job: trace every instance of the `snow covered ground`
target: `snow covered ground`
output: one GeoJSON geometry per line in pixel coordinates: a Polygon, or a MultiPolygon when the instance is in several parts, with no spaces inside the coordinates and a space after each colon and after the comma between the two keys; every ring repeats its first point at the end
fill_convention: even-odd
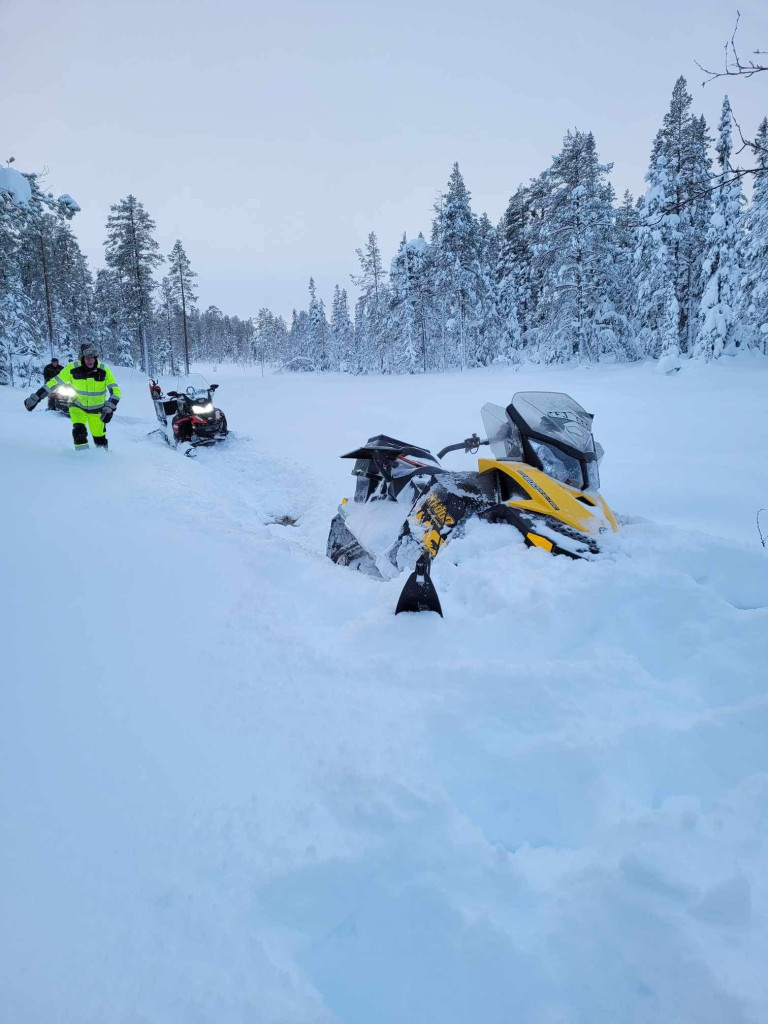
{"type": "Polygon", "coordinates": [[[228,445],[187,460],[145,436],[156,425],[143,378],[126,372],[109,454],[71,452],[68,422],[54,413],[24,411],[21,392],[0,388],[0,429],[3,436],[0,573],[3,582],[0,780],[0,1020],[21,1024],[658,1024],[766,1024],[768,1001],[768,556],[759,544],[753,516],[768,500],[768,361],[757,359],[688,367],[670,378],[647,366],[471,373],[409,378],[273,376],[222,368],[218,397],[235,433],[228,445]],[[476,524],[437,559],[434,574],[446,617],[392,615],[402,580],[380,583],[333,565],[324,556],[328,524],[341,497],[353,493],[350,465],[336,456],[381,431],[436,449],[481,428],[479,406],[527,389],[565,390],[596,414],[595,433],[606,449],[602,493],[627,524],[608,558],[581,564],[530,550],[505,527],[476,524]]]}

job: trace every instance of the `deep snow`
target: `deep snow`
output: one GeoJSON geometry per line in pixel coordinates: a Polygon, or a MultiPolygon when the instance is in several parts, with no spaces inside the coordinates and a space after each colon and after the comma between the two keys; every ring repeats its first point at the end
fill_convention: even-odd
{"type": "Polygon", "coordinates": [[[111,453],[72,453],[66,420],[41,410],[27,415],[19,391],[0,389],[4,498],[0,512],[3,593],[0,896],[0,1020],[23,1024],[326,1024],[617,1024],[763,1024],[768,1018],[768,672],[768,555],[759,546],[753,516],[768,499],[765,359],[690,366],[669,377],[642,366],[388,378],[268,376],[226,368],[214,376],[234,434],[228,445],[187,460],[145,436],[156,424],[143,378],[118,373],[125,397],[110,429],[111,453]],[[379,583],[331,564],[324,555],[328,523],[353,481],[338,455],[381,431],[436,449],[481,428],[479,406],[527,389],[566,390],[596,415],[595,433],[606,449],[602,492],[626,524],[607,558],[577,564],[528,549],[505,528],[477,524],[442,553],[433,572],[446,616],[392,616],[402,579],[379,583]]]}

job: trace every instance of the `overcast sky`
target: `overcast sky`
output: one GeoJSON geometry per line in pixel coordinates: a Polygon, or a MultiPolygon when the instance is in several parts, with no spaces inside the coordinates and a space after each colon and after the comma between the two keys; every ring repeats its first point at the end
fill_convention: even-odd
{"type": "MultiPolygon", "coordinates": [[[[307,279],[313,274],[328,305],[335,282],[347,287],[356,266],[355,249],[375,229],[388,262],[401,235],[429,231],[432,202],[458,160],[476,209],[497,221],[515,187],[546,168],[568,128],[594,131],[602,161],[613,161],[616,193],[641,191],[650,149],[678,74],[686,75],[696,108],[714,128],[726,89],[745,134],[768,112],[768,76],[702,85],[695,60],[717,64],[735,19],[735,5],[709,0],[655,0],[635,5],[595,0],[520,3],[516,0],[391,0],[377,3],[220,0],[0,0],[0,160],[14,155],[18,170],[48,170],[48,190],[71,193],[83,208],[73,224],[94,269],[103,265],[104,227],[111,203],[133,192],[157,222],[157,238],[165,255],[180,237],[199,276],[200,302],[240,316],[254,315],[262,305],[288,316],[292,307],[306,304],[307,279]]],[[[742,49],[768,48],[768,5],[750,0],[741,4],[742,49]]]]}

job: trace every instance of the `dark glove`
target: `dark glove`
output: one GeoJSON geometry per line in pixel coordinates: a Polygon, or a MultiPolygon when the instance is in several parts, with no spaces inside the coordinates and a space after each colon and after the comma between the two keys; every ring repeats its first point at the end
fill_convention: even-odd
{"type": "Polygon", "coordinates": [[[24,401],[25,408],[29,411],[33,411],[39,402],[40,402],[41,398],[37,393],[33,393],[27,398],[24,401]]]}
{"type": "Polygon", "coordinates": [[[118,399],[113,397],[105,401],[100,418],[105,424],[110,422],[116,410],[118,399]]]}

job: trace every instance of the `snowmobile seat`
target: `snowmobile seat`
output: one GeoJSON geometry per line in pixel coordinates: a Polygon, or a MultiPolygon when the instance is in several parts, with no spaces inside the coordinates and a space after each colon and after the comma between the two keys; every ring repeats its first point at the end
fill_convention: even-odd
{"type": "Polygon", "coordinates": [[[383,483],[381,496],[395,501],[408,483],[420,476],[432,477],[443,472],[438,461],[427,449],[392,438],[387,435],[376,435],[368,439],[365,445],[340,457],[356,460],[351,474],[358,478],[356,486],[355,502],[368,502],[383,483]]]}

